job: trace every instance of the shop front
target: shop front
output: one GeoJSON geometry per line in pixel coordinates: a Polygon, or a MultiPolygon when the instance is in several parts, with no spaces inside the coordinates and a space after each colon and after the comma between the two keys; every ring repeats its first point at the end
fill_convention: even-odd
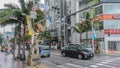
{"type": "Polygon", "coordinates": [[[111,50],[113,52],[111,53],[117,54],[115,53],[120,53],[120,14],[102,14],[104,15],[100,15],[102,16],[101,19],[103,20],[104,26],[104,35],[105,49],[105,53],[110,54],[111,50]]]}

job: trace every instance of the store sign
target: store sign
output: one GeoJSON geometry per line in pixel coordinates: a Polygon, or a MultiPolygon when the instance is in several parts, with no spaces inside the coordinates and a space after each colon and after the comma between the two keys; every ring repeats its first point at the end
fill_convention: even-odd
{"type": "Polygon", "coordinates": [[[120,19],[120,15],[113,15],[113,19],[118,20],[120,19]]]}
{"type": "Polygon", "coordinates": [[[104,34],[120,34],[120,29],[104,29],[104,34]]]}
{"type": "Polygon", "coordinates": [[[37,13],[33,11],[30,11],[30,17],[34,19],[38,18],[37,17],[37,13]]]}

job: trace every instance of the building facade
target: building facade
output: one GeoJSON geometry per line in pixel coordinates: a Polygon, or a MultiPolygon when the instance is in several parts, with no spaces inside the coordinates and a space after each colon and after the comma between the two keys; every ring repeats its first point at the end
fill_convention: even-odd
{"type": "MultiPolygon", "coordinates": [[[[66,28],[67,24],[66,26],[65,24],[68,19],[69,18],[63,18],[67,15],[68,15],[67,7],[68,9],[67,3],[68,5],[67,0],[45,0],[45,4],[50,7],[48,8],[50,9],[46,10],[47,24],[46,29],[51,32],[52,37],[52,41],[51,39],[50,43],[52,46],[56,46],[58,48],[64,46],[64,44],[68,38],[68,37],[65,36],[69,36],[65,34],[68,34],[68,32],[71,32],[67,29],[66,28]]],[[[70,36],[70,34],[68,35],[70,36]]]]}
{"type": "MultiPolygon", "coordinates": [[[[87,12],[91,13],[91,11],[94,19],[98,19],[99,23],[98,27],[95,30],[97,37],[96,41],[95,39],[94,42],[95,46],[98,42],[99,44],[102,52],[109,53],[110,50],[111,52],[111,50],[115,52],[115,53],[119,53],[120,51],[120,45],[119,47],[120,43],[120,18],[119,13],[120,15],[120,10],[119,3],[120,5],[120,0],[75,0],[71,0],[71,24],[73,27],[75,23],[79,23],[86,18],[86,14],[87,12]]],[[[88,42],[88,43],[92,45],[92,33],[90,30],[88,33],[88,38],[87,40],[84,32],[82,35],[82,39],[88,42]]],[[[71,30],[72,36],[72,43],[80,43],[79,41],[80,37],[78,33],[74,32],[73,31],[73,34],[71,30]]],[[[96,24],[94,21],[93,24],[96,24]]]]}

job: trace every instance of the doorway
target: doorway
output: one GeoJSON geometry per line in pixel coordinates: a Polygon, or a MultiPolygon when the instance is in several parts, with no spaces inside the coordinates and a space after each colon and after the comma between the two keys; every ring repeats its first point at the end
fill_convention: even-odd
{"type": "Polygon", "coordinates": [[[108,41],[108,50],[119,51],[120,51],[120,41],[108,41]]]}

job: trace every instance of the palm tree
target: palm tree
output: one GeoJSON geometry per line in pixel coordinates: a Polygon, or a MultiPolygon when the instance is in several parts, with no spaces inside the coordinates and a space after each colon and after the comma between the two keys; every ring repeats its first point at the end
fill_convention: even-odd
{"type": "Polygon", "coordinates": [[[89,44],[87,43],[88,37],[88,31],[92,30],[91,29],[91,20],[89,12],[87,12],[86,15],[86,19],[81,23],[84,29],[85,29],[86,35],[86,44],[89,44]]]}
{"type": "Polygon", "coordinates": [[[82,43],[82,33],[86,32],[85,31],[85,30],[81,23],[76,23],[74,27],[73,25],[73,28],[76,32],[80,34],[80,43],[82,43]]]}
{"type": "Polygon", "coordinates": [[[3,38],[2,39],[2,34],[0,34],[0,46],[2,44],[3,38]]]}
{"type": "MultiPolygon", "coordinates": [[[[35,2],[30,0],[31,1],[26,2],[23,0],[19,0],[20,6],[21,4],[21,10],[18,6],[16,9],[16,5],[10,4],[6,4],[5,6],[9,8],[3,9],[0,13],[0,25],[3,26],[10,25],[11,23],[11,25],[16,23],[21,22],[19,23],[24,25],[24,29],[26,25],[26,22],[25,24],[26,20],[25,16],[22,15],[22,13],[25,13],[26,15],[30,15],[30,11],[34,4],[33,3],[37,4],[38,2],[39,4],[38,0],[35,0],[35,2]],[[11,19],[9,18],[12,16],[16,18],[17,18],[17,20],[11,19]]],[[[41,20],[44,16],[44,14],[40,11],[42,10],[37,10],[37,16],[38,16],[36,20],[35,21],[35,22],[41,20]]],[[[23,44],[25,45],[25,41],[24,43],[25,40],[23,40],[23,44]]],[[[25,51],[23,51],[24,56],[25,58],[25,51]]],[[[24,38],[25,36],[25,28],[24,30],[24,38]]],[[[21,32],[21,27],[20,30],[21,32]]]]}
{"type": "MultiPolygon", "coordinates": [[[[38,38],[42,39],[43,41],[47,40],[50,40],[51,39],[51,35],[49,31],[45,31],[41,32],[38,36],[38,38]]],[[[43,44],[45,44],[44,41],[43,44]]]]}
{"type": "MultiPolygon", "coordinates": [[[[19,7],[16,7],[17,5],[14,4],[6,4],[3,6],[8,7],[4,9],[3,9],[0,11],[0,14],[1,16],[0,16],[0,24],[3,27],[7,25],[13,25],[13,24],[21,24],[18,20],[21,20],[21,17],[22,15],[21,15],[21,11],[20,10],[19,7]],[[18,20],[15,20],[15,19],[11,19],[11,17],[14,17],[17,18],[18,20]]],[[[20,52],[20,48],[18,49],[18,56],[20,52]]],[[[20,30],[18,32],[20,32],[20,30]]],[[[16,36],[15,34],[14,36],[16,36]]],[[[15,37],[15,38],[17,38],[15,37]]],[[[19,26],[20,27],[20,26],[19,26]]],[[[15,27],[16,28],[16,27],[15,27]]],[[[16,32],[16,31],[15,31],[16,32]]],[[[16,33],[15,33],[16,34],[16,33]]],[[[20,42],[20,41],[19,41],[20,42]]],[[[15,45],[14,45],[15,46],[15,45]]],[[[20,45],[19,45],[20,46],[20,45]]],[[[14,54],[13,55],[14,55],[14,54]]],[[[15,57],[14,58],[15,58],[15,57]]]]}

